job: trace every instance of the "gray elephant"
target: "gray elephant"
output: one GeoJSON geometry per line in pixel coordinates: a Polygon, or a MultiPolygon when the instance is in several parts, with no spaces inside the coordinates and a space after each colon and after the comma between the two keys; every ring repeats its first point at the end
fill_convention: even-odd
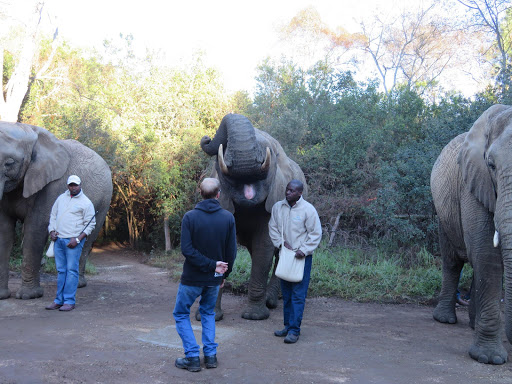
{"type": "Polygon", "coordinates": [[[95,229],[88,238],[82,250],[79,272],[79,286],[87,285],[84,275],[86,259],[103,224],[109,207],[112,194],[111,172],[107,164],[96,152],[74,140],[59,140],[45,129],[27,124],[0,122],[0,159],[2,166],[0,174],[0,299],[5,299],[11,296],[8,287],[9,259],[13,244],[16,220],[21,220],[23,224],[23,237],[22,284],[16,294],[18,299],[31,299],[43,296],[43,290],[39,282],[39,271],[44,248],[48,238],[47,230],[51,208],[57,197],[66,190],[66,180],[69,175],[76,174],[81,178],[84,191],[98,212],[96,218],[97,223],[95,229]]]}
{"type": "Polygon", "coordinates": [[[501,338],[500,302],[502,295],[503,268],[505,271],[505,329],[508,340],[512,342],[512,146],[512,107],[496,104],[483,113],[468,132],[457,136],[445,147],[434,165],[431,176],[431,189],[439,220],[439,234],[442,259],[443,278],[441,294],[433,315],[436,320],[443,323],[453,323],[457,321],[455,310],[456,291],[461,270],[465,262],[469,262],[475,270],[470,309],[470,323],[475,329],[474,341],[469,351],[470,357],[483,363],[502,364],[508,359],[501,338]],[[501,246],[493,242],[495,230],[499,233],[501,246]]]}
{"type": "MultiPolygon", "coordinates": [[[[213,140],[206,136],[201,139],[201,148],[210,156],[217,155],[213,177],[220,179],[221,187],[220,202],[222,207],[234,213],[238,240],[250,253],[252,262],[251,273],[248,290],[248,304],[241,314],[243,318],[253,320],[265,319],[269,317],[269,308],[276,308],[279,290],[278,281],[273,272],[269,283],[268,278],[274,256],[274,248],[268,233],[268,223],[272,206],[278,201],[284,199],[286,186],[291,179],[300,179],[306,187],[303,195],[308,193],[303,173],[298,165],[287,157],[278,141],[266,133],[255,128],[245,116],[234,114],[228,114],[223,119],[213,140]]],[[[216,309],[217,319],[222,318],[221,299],[222,292],[220,292],[216,309]]]]}

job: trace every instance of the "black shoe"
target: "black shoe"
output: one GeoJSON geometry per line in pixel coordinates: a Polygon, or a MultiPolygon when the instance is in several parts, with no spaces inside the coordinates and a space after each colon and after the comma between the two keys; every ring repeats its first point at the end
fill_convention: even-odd
{"type": "Polygon", "coordinates": [[[298,341],[299,337],[299,335],[291,333],[288,333],[284,340],[284,343],[290,344],[295,343],[298,341]]]}
{"type": "Polygon", "coordinates": [[[217,368],[217,359],[216,355],[213,355],[209,356],[204,356],[204,362],[207,369],[213,368],[217,368]]]}
{"type": "Polygon", "coordinates": [[[187,357],[183,358],[177,358],[175,362],[175,366],[182,369],[186,369],[191,372],[199,372],[201,369],[200,362],[200,358],[198,357],[185,358],[187,357]]]}
{"type": "Polygon", "coordinates": [[[288,330],[289,329],[285,328],[281,330],[276,330],[274,333],[275,336],[280,337],[284,337],[288,335],[288,330]]]}

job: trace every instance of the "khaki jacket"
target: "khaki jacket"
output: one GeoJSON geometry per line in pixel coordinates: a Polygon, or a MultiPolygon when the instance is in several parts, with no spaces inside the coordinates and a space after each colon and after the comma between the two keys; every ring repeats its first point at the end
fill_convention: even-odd
{"type": "Polygon", "coordinates": [[[308,202],[301,197],[292,208],[286,199],[279,201],[273,206],[269,223],[269,235],[275,247],[280,248],[282,240],[281,233],[283,227],[284,229],[284,240],[290,244],[294,251],[301,250],[306,256],[312,255],[314,250],[318,247],[322,237],[322,230],[320,220],[316,209],[308,202]]]}

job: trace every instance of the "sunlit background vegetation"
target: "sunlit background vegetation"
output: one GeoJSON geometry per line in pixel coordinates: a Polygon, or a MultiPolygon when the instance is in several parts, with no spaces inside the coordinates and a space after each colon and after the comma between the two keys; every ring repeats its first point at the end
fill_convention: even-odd
{"type": "MultiPolygon", "coordinates": [[[[0,37],[0,62],[3,68],[0,119],[43,126],[61,139],[75,139],[97,151],[111,167],[114,186],[113,199],[101,240],[124,242],[159,259],[164,251],[179,252],[180,222],[184,213],[198,201],[197,187],[201,178],[209,172],[209,159],[198,145],[202,135],[213,136],[224,114],[232,112],[247,115],[254,125],[278,139],[287,153],[303,169],[310,188],[308,200],[316,206],[325,232],[313,273],[312,293],[366,299],[405,300],[411,297],[430,298],[439,288],[441,279],[438,255],[436,217],[430,194],[429,182],[431,167],[443,147],[457,135],[468,130],[483,110],[496,103],[512,103],[511,78],[512,13],[509,1],[456,0],[441,2],[425,2],[424,7],[406,10],[389,21],[370,13],[357,34],[327,27],[313,7],[302,10],[281,32],[295,54],[279,59],[262,58],[258,70],[256,91],[227,92],[217,71],[205,65],[200,52],[183,67],[165,66],[154,51],[140,57],[132,48],[136,36],[122,35],[117,39],[105,41],[103,50],[82,50],[54,35],[38,34],[38,21],[44,2],[38,3],[33,20],[14,25],[0,37]],[[478,63],[481,90],[469,95],[451,87],[449,77],[475,78],[468,62],[478,63]],[[307,47],[316,47],[316,60],[307,55],[307,47]]],[[[233,288],[242,292],[250,263],[243,251],[234,274],[233,288]]],[[[0,9],[0,22],[9,20],[9,15],[0,9]]]]}

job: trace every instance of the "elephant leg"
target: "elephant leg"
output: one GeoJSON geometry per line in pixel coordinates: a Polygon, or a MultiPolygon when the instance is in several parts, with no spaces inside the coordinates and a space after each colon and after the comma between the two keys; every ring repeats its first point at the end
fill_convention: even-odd
{"type": "Polygon", "coordinates": [[[474,274],[473,276],[469,293],[470,300],[469,303],[470,303],[469,308],[468,314],[469,316],[469,324],[472,329],[475,329],[476,306],[476,301],[471,299],[473,297],[474,293],[474,274]]]}
{"type": "Polygon", "coordinates": [[[268,277],[272,262],[273,250],[274,248],[268,235],[267,227],[266,237],[262,238],[256,235],[252,241],[253,245],[251,255],[252,262],[251,273],[248,290],[249,302],[247,306],[242,313],[243,318],[251,320],[262,320],[268,318],[270,314],[269,310],[266,305],[266,294],[268,277]]]}
{"type": "Polygon", "coordinates": [[[502,292],[503,267],[501,249],[493,247],[494,225],[494,219],[483,205],[472,198],[466,200],[466,208],[463,212],[462,223],[465,223],[464,230],[464,238],[468,252],[468,256],[473,266],[473,290],[471,299],[475,306],[475,330],[473,343],[469,350],[469,355],[474,359],[482,363],[497,364],[504,364],[507,359],[507,352],[503,345],[501,337],[501,312],[500,303],[502,292]]]}
{"type": "Polygon", "coordinates": [[[272,271],[272,275],[267,286],[266,297],[266,306],[271,309],[277,308],[279,294],[280,290],[280,284],[279,280],[275,275],[275,270],[277,265],[278,259],[278,253],[275,251],[274,256],[275,263],[272,271]]]}
{"type": "Polygon", "coordinates": [[[10,297],[10,292],[8,288],[9,270],[9,258],[12,250],[14,239],[15,220],[8,217],[0,212],[0,299],[6,299],[10,297]]]}
{"type": "MultiPolygon", "coordinates": [[[[220,288],[219,291],[215,307],[215,321],[219,321],[223,319],[223,311],[221,307],[221,302],[223,290],[223,288],[220,288]]],[[[201,319],[201,315],[199,311],[199,309],[197,309],[195,315],[195,319],[198,321],[202,320],[201,319]]]]}
{"type": "Polygon", "coordinates": [[[442,287],[438,303],[433,313],[433,318],[439,322],[453,324],[457,322],[456,311],[455,313],[456,293],[460,276],[464,263],[457,255],[456,251],[440,223],[439,228],[440,249],[442,258],[442,287]]]}
{"type": "Polygon", "coordinates": [[[22,250],[23,254],[23,259],[21,271],[22,280],[22,284],[16,293],[16,299],[32,299],[42,297],[44,293],[43,289],[40,285],[40,274],[41,260],[43,255],[44,247],[48,237],[46,223],[42,223],[38,219],[26,218],[24,224],[24,238],[22,250]]]}
{"type": "Polygon", "coordinates": [[[483,257],[485,261],[480,260],[475,262],[474,283],[474,289],[472,293],[471,301],[475,308],[476,317],[475,315],[474,326],[475,332],[473,344],[470,348],[469,353],[472,358],[482,363],[491,364],[504,364],[507,360],[508,354],[502,343],[501,334],[501,316],[500,303],[502,288],[502,282],[503,270],[500,252],[494,248],[488,248],[493,250],[483,257]]]}
{"type": "Polygon", "coordinates": [[[78,288],[81,288],[87,286],[87,281],[85,275],[85,270],[88,257],[92,249],[92,242],[88,238],[82,250],[81,257],[80,255],[79,270],[79,277],[78,288]]]}

